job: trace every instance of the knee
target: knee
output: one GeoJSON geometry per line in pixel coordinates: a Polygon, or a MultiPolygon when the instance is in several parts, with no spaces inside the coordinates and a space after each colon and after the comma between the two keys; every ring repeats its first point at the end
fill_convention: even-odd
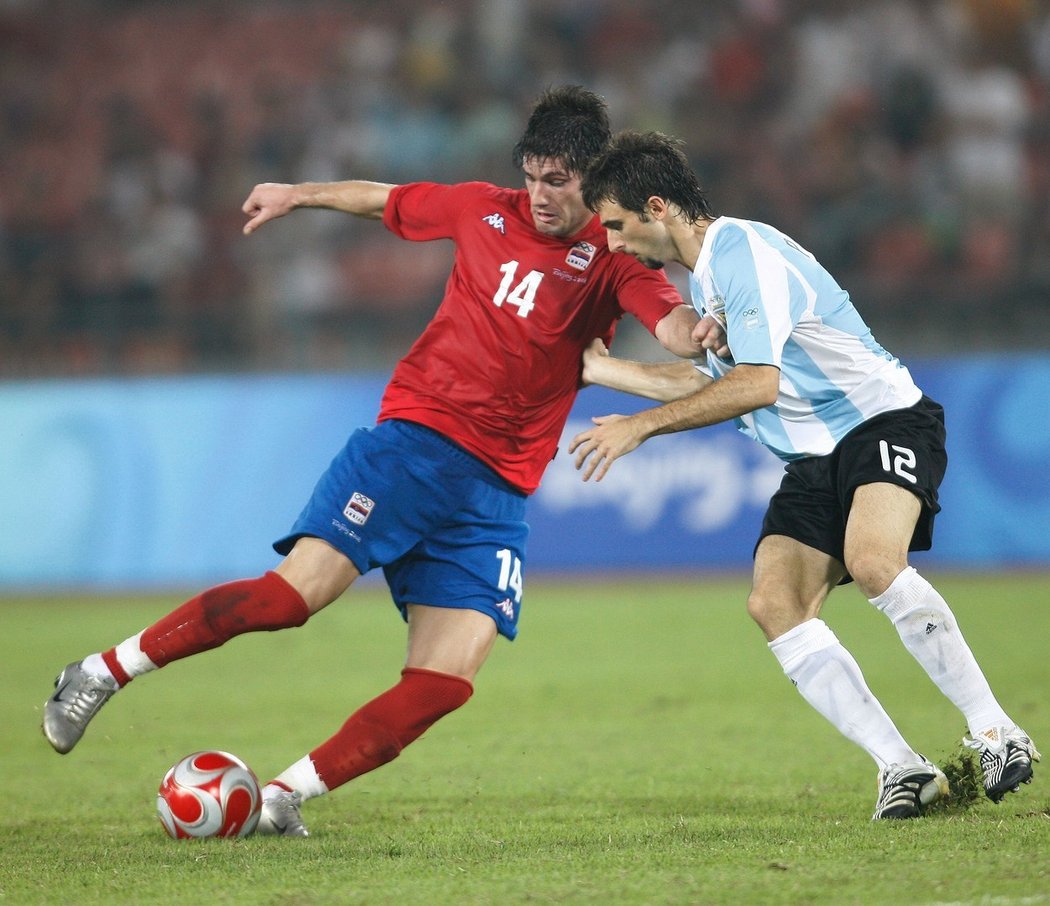
{"type": "Polygon", "coordinates": [[[752,620],[760,627],[770,641],[787,629],[780,630],[783,621],[780,617],[782,610],[774,599],[764,594],[761,590],[753,588],[747,600],[747,611],[752,620]]]}
{"type": "Polygon", "coordinates": [[[889,556],[882,552],[869,550],[846,554],[846,568],[863,594],[870,599],[883,593],[890,585],[898,574],[907,567],[907,560],[889,556]]]}
{"type": "Polygon", "coordinates": [[[749,616],[761,627],[763,623],[768,607],[766,599],[756,590],[753,588],[747,599],[747,611],[749,616]]]}
{"type": "Polygon", "coordinates": [[[748,597],[747,606],[748,613],[763,631],[768,641],[772,641],[804,622],[819,616],[823,599],[819,597],[810,600],[789,590],[754,587],[748,597]]]}

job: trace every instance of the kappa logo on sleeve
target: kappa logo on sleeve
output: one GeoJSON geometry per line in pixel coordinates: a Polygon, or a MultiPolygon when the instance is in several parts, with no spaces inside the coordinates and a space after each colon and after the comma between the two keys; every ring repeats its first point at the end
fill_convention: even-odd
{"type": "Polygon", "coordinates": [[[344,516],[352,522],[358,525],[364,525],[370,516],[375,504],[373,500],[359,492],[354,492],[343,511],[344,516]]]}
{"type": "Polygon", "coordinates": [[[566,256],[566,263],[578,270],[586,270],[595,255],[596,249],[594,245],[584,241],[581,241],[574,244],[566,256]]]}

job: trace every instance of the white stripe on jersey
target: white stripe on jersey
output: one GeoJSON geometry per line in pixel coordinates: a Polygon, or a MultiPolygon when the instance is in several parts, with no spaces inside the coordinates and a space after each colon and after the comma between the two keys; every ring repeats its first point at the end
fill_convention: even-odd
{"type": "Polygon", "coordinates": [[[845,293],[813,256],[780,232],[762,223],[721,217],[709,226],[689,284],[694,306],[701,315],[714,314],[724,324],[733,358],[728,362],[708,353],[708,366],[716,378],[725,375],[737,362],[774,365],[781,370],[777,403],[738,419],[740,429],[786,460],[826,454],[854,427],[882,412],[914,405],[922,395],[904,366],[877,343],[845,293]]]}

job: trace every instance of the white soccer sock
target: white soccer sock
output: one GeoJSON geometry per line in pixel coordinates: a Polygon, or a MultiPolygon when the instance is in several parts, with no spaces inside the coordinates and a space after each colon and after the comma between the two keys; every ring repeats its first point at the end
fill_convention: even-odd
{"type": "Polygon", "coordinates": [[[133,678],[155,670],[158,668],[141,649],[140,640],[143,632],[140,632],[116,646],[115,653],[117,660],[129,677],[133,678]]]}
{"type": "Polygon", "coordinates": [[[94,653],[85,657],[81,662],[81,666],[84,671],[94,676],[100,677],[104,679],[113,679],[115,678],[102,657],[101,653],[94,653]]]}
{"type": "MultiPolygon", "coordinates": [[[[114,653],[118,662],[129,678],[133,678],[157,669],[156,665],[142,652],[140,645],[141,631],[118,645],[114,649],[114,653]]],[[[84,670],[93,675],[105,678],[115,678],[101,653],[93,653],[84,658],[81,663],[84,670]]]]}
{"type": "Polygon", "coordinates": [[[868,688],[857,663],[826,624],[818,619],[811,619],[790,630],[769,643],[769,647],[805,700],[828,720],[845,736],[865,749],[873,758],[881,769],[890,764],[918,761],[919,757],[907,744],[881,705],[868,688]]]}
{"type": "Polygon", "coordinates": [[[996,700],[982,672],[958,627],[952,612],[943,597],[910,565],[897,576],[886,591],[871,600],[872,604],[889,618],[896,628],[906,648],[916,659],[941,691],[962,712],[973,736],[995,726],[1012,727],[1013,723],[996,700]]]}
{"type": "MultiPolygon", "coordinates": [[[[276,778],[275,782],[301,794],[304,800],[323,795],[330,791],[318,775],[311,758],[307,755],[289,767],[276,778]]],[[[267,784],[263,792],[266,799],[266,791],[271,788],[274,784],[267,784]]]]}

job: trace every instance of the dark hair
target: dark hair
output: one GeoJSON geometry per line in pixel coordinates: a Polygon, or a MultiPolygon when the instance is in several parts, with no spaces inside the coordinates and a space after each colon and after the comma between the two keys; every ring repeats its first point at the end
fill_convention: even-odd
{"type": "Polygon", "coordinates": [[[682,149],[682,142],[662,133],[625,131],[616,135],[606,150],[594,161],[584,174],[582,188],[583,202],[594,211],[602,201],[614,201],[624,209],[644,216],[649,198],[655,195],[677,206],[690,222],[714,218],[713,210],[682,149]]]}
{"type": "Polygon", "coordinates": [[[546,90],[536,102],[522,137],[513,149],[514,166],[520,168],[526,159],[560,159],[571,172],[582,174],[590,162],[605,149],[611,137],[611,132],[606,105],[602,98],[581,86],[569,85],[546,90]]]}

